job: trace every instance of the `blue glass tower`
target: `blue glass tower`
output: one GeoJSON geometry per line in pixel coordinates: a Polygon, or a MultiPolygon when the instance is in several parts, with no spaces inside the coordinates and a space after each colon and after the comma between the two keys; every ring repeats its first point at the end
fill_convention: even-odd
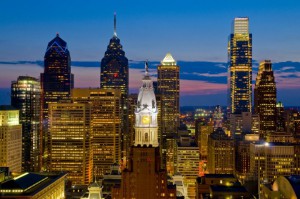
{"type": "Polygon", "coordinates": [[[228,79],[229,87],[229,107],[230,113],[235,114],[239,114],[243,112],[251,112],[252,108],[252,34],[249,33],[249,18],[235,18],[234,23],[234,28],[233,32],[230,36],[228,46],[229,68],[229,81],[228,79]]]}

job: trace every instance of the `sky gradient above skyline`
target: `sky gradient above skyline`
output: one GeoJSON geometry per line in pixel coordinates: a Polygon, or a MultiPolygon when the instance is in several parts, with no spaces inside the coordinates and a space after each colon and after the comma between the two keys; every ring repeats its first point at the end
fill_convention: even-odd
{"type": "MultiPolygon", "coordinates": [[[[155,77],[154,68],[167,52],[171,52],[175,59],[181,63],[181,105],[213,105],[217,104],[226,105],[227,51],[228,36],[231,32],[232,21],[236,17],[250,17],[250,31],[253,35],[253,59],[259,61],[270,59],[277,63],[275,73],[279,90],[278,95],[280,100],[285,99],[284,104],[291,105],[299,105],[300,73],[300,54],[300,1],[294,0],[287,1],[269,0],[262,1],[256,0],[249,2],[235,0],[199,1],[180,1],[174,0],[141,2],[136,0],[124,1],[103,1],[93,0],[86,2],[80,0],[48,1],[33,0],[29,2],[18,0],[0,2],[0,65],[1,71],[0,80],[0,89],[4,89],[0,95],[0,102],[6,95],[11,81],[16,80],[17,76],[27,74],[38,78],[42,69],[42,62],[48,42],[55,37],[57,31],[68,44],[72,61],[72,71],[75,75],[75,87],[94,87],[99,85],[100,65],[96,66],[102,58],[113,33],[113,13],[117,11],[117,33],[127,57],[130,61],[130,83],[132,92],[138,88],[143,73],[142,64],[134,62],[148,59],[153,63],[152,68],[155,77]],[[92,65],[82,66],[76,66],[76,61],[88,61],[92,65]],[[17,61],[34,61],[31,63],[21,63],[17,61]]],[[[253,81],[255,81],[257,69],[253,71],[253,81]]]]}
{"type": "Polygon", "coordinates": [[[80,61],[85,60],[97,61],[101,59],[103,55],[109,40],[113,33],[113,12],[117,11],[117,31],[125,50],[127,57],[132,60],[159,60],[167,52],[171,52],[178,60],[195,61],[227,61],[227,43],[234,17],[245,16],[250,17],[250,31],[253,35],[253,58],[257,60],[270,59],[274,61],[300,61],[300,26],[298,25],[300,17],[300,2],[296,0],[283,1],[275,0],[267,0],[263,1],[255,0],[246,2],[235,0],[199,1],[195,0],[179,1],[145,1],[141,2],[136,0],[124,1],[104,1],[92,0],[84,3],[80,0],[48,1],[33,0],[29,2],[18,0],[14,1],[0,1],[0,21],[1,25],[0,35],[0,61],[29,60],[42,60],[47,43],[59,32],[62,38],[68,42],[72,60],[80,61]]]}

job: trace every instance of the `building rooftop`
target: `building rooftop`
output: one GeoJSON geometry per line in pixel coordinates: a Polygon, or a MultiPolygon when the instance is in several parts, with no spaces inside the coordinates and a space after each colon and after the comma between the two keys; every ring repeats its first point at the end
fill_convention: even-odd
{"type": "Polygon", "coordinates": [[[210,187],[213,193],[214,192],[237,192],[248,193],[245,187],[243,186],[227,186],[215,185],[211,185],[210,187]]]}
{"type": "Polygon", "coordinates": [[[25,173],[15,178],[11,179],[5,181],[0,184],[0,192],[2,196],[12,196],[16,195],[21,196],[27,196],[34,195],[56,181],[57,180],[66,176],[66,173],[55,174],[43,173],[25,173]]]}
{"type": "Polygon", "coordinates": [[[234,178],[236,177],[232,174],[205,174],[204,177],[207,178],[234,178]]]}

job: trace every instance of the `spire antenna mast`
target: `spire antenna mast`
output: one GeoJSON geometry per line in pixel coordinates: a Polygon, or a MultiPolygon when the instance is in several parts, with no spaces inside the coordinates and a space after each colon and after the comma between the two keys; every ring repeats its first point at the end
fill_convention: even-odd
{"type": "Polygon", "coordinates": [[[114,12],[114,36],[118,37],[117,36],[116,27],[116,12],[114,12]]]}

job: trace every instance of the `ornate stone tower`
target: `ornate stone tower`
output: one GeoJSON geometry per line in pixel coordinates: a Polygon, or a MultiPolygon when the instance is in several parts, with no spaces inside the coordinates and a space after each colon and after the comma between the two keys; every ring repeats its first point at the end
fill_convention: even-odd
{"type": "Polygon", "coordinates": [[[176,185],[169,185],[167,181],[167,174],[165,170],[161,169],[160,148],[159,150],[157,127],[157,106],[152,81],[148,73],[148,65],[146,62],[145,67],[146,71],[143,80],[143,84],[139,92],[137,103],[137,107],[135,111],[136,118],[135,125],[135,141],[133,146],[132,146],[127,168],[122,171],[122,178],[121,185],[113,187],[112,192],[112,199],[152,199],[156,198],[171,199],[176,199],[176,185]]]}
{"type": "Polygon", "coordinates": [[[153,83],[148,73],[148,65],[146,61],[145,66],[145,71],[146,69],[145,75],[143,79],[143,84],[139,92],[137,104],[137,107],[135,111],[136,118],[135,129],[135,141],[134,146],[143,145],[149,146],[158,147],[158,143],[157,122],[157,113],[158,115],[156,100],[153,87],[153,83]]]}

